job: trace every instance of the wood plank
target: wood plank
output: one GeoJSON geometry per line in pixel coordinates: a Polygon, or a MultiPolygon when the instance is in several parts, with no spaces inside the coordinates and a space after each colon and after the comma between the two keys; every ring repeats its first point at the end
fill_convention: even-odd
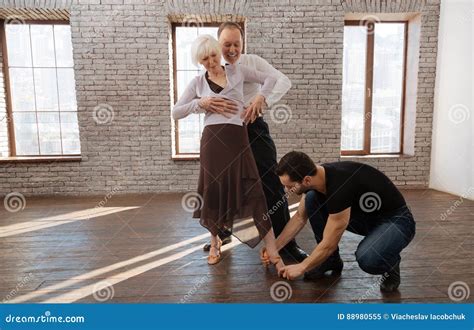
{"type": "MultiPolygon", "coordinates": [[[[70,296],[80,302],[96,302],[89,287],[103,281],[112,281],[114,293],[111,302],[272,302],[270,287],[279,280],[274,269],[265,270],[260,263],[257,249],[253,250],[243,245],[237,245],[224,252],[224,259],[217,266],[207,266],[205,253],[200,246],[207,241],[206,231],[180,207],[182,194],[149,195],[118,195],[107,201],[106,207],[139,207],[134,209],[61,224],[61,220],[71,220],[70,215],[81,210],[93,209],[104,196],[74,198],[64,197],[29,197],[24,211],[13,214],[0,209],[0,230],[28,224],[30,231],[3,237],[0,241],[2,264],[0,271],[0,296],[18,299],[32,296],[25,302],[38,302],[70,296]],[[40,229],[34,226],[50,222],[57,225],[40,229]]],[[[465,282],[472,290],[474,283],[472,228],[474,219],[474,201],[464,200],[445,221],[440,221],[440,214],[450,208],[459,197],[431,190],[408,190],[402,191],[412,209],[417,223],[417,233],[412,243],[403,251],[401,269],[402,283],[398,293],[383,295],[378,288],[378,277],[362,272],[355,259],[354,252],[362,237],[346,231],[340,245],[341,255],[345,263],[341,278],[326,277],[316,282],[299,280],[291,281],[292,297],[288,302],[323,303],[330,302],[452,302],[448,295],[448,286],[457,281],[465,282]]],[[[312,232],[308,224],[298,236],[298,243],[309,252],[316,246],[312,232]]],[[[466,301],[472,302],[474,298],[468,297],[466,301]]]]}

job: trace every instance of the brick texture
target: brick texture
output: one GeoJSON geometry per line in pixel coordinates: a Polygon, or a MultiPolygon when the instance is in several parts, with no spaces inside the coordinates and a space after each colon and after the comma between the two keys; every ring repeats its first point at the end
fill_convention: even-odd
{"type": "MultiPolygon", "coordinates": [[[[150,0],[81,0],[71,6],[71,21],[82,157],[82,162],[0,165],[0,196],[14,191],[27,195],[57,194],[66,195],[96,195],[114,191],[132,193],[185,191],[196,190],[199,167],[198,161],[171,161],[172,139],[170,81],[170,30],[166,2],[150,0]],[[113,122],[100,125],[93,120],[94,108],[101,104],[106,104],[113,109],[113,122]]],[[[266,118],[277,147],[279,157],[291,150],[305,151],[317,162],[338,161],[340,156],[341,101],[344,12],[358,11],[341,0],[296,0],[260,0],[251,2],[246,11],[247,52],[260,55],[292,79],[293,87],[281,102],[291,109],[291,120],[287,124],[279,123],[267,113],[266,118]]],[[[439,1],[428,1],[419,8],[422,12],[422,21],[415,142],[415,156],[404,158],[354,159],[373,165],[383,171],[400,186],[409,187],[427,186],[429,177],[432,120],[439,11],[439,1]]],[[[383,12],[404,10],[403,6],[393,6],[383,12]]],[[[0,87],[0,112],[4,106],[0,87]]]]}

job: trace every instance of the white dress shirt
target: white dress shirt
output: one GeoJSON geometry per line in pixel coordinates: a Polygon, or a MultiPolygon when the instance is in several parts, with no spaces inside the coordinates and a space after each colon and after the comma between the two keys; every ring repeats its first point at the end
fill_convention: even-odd
{"type": "MultiPolygon", "coordinates": [[[[288,77],[276,69],[264,59],[257,55],[251,54],[242,54],[238,62],[258,71],[269,74],[270,74],[278,79],[271,92],[265,100],[269,108],[280,100],[288,91],[292,85],[288,77]]],[[[250,101],[260,92],[260,84],[256,83],[244,82],[244,100],[245,106],[249,105],[250,101]]]]}

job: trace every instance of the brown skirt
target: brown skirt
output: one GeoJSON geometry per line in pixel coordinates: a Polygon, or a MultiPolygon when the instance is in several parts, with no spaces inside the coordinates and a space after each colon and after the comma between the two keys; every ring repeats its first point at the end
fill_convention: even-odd
{"type": "Polygon", "coordinates": [[[200,171],[198,187],[198,192],[202,199],[201,209],[194,211],[193,218],[200,218],[200,224],[209,230],[212,235],[217,235],[224,230],[232,230],[233,235],[252,248],[256,246],[271,229],[271,223],[267,214],[268,211],[261,181],[248,139],[246,126],[241,126],[230,124],[207,125],[203,131],[200,149],[200,171]]]}

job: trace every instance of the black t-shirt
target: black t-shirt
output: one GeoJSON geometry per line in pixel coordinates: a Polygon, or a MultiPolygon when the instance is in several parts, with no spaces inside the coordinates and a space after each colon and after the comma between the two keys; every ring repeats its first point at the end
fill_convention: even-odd
{"type": "Polygon", "coordinates": [[[374,217],[386,214],[406,205],[405,199],[390,179],[382,172],[368,165],[350,161],[321,164],[324,168],[326,173],[326,194],[328,210],[330,214],[338,213],[351,206],[351,218],[359,218],[374,217]]]}

